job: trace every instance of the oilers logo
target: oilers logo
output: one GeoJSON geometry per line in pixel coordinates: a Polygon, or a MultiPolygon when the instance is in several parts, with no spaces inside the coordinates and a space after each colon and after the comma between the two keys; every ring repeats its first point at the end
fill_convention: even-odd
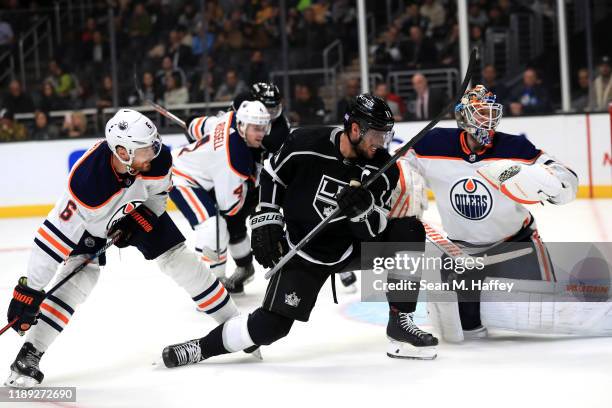
{"type": "Polygon", "coordinates": [[[483,182],[476,178],[462,179],[456,182],[451,189],[450,194],[450,198],[453,209],[460,215],[465,218],[471,220],[481,220],[487,217],[490,213],[493,205],[491,192],[483,182]]]}
{"type": "Polygon", "coordinates": [[[136,201],[136,200],[126,204],[121,207],[111,216],[106,228],[107,231],[117,222],[126,215],[143,202],[144,201],[136,201]]]}

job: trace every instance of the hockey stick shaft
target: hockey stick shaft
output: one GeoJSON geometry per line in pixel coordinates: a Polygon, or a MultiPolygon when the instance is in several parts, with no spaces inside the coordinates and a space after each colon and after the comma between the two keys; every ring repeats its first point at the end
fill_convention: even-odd
{"type": "MultiPolygon", "coordinates": [[[[430,122],[415,136],[401,147],[379,170],[366,180],[362,187],[367,188],[387,170],[416,143],[420,140],[452,109],[464,93],[471,79],[472,73],[476,59],[476,47],[471,52],[467,71],[465,74],[463,81],[455,98],[430,122]]],[[[265,277],[268,279],[276,273],[311,240],[323,229],[327,226],[332,219],[339,215],[340,209],[337,207],[329,216],[324,219],[284,256],[279,261],[273,268],[266,273],[265,277]]]]}
{"type": "MultiPolygon", "coordinates": [[[[46,293],[46,298],[52,294],[62,286],[70,279],[75,275],[81,271],[89,264],[105,252],[110,246],[114,245],[121,236],[120,232],[116,232],[111,238],[104,246],[95,253],[90,255],[78,266],[70,273],[56,284],[46,293]]],[[[0,330],[0,335],[1,335],[18,321],[20,317],[18,315],[10,322],[0,330]]]]}

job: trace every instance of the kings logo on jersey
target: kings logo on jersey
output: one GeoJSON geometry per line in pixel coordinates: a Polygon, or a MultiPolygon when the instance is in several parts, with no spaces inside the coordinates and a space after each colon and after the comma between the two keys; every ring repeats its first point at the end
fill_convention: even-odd
{"type": "Polygon", "coordinates": [[[133,210],[139,205],[143,203],[143,201],[139,201],[135,200],[128,203],[119,208],[110,218],[106,228],[107,231],[117,222],[133,210]]]}
{"type": "MultiPolygon", "coordinates": [[[[349,183],[324,175],[323,174],[313,201],[313,206],[320,217],[324,219],[332,213],[337,208],[337,204],[335,197],[341,189],[349,183]]],[[[331,221],[332,222],[338,221],[344,217],[345,216],[338,217],[331,221]]]]}
{"type": "Polygon", "coordinates": [[[493,203],[491,193],[485,184],[480,180],[476,178],[465,178],[456,182],[451,189],[450,194],[450,198],[453,209],[460,215],[465,218],[471,220],[481,220],[487,217],[491,211],[493,203]]]}

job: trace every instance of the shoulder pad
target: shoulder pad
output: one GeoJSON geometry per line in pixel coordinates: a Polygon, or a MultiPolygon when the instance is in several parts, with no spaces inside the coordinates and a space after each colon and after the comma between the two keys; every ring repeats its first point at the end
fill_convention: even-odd
{"type": "Polygon", "coordinates": [[[426,135],[413,146],[415,153],[420,156],[431,156],[454,157],[461,157],[459,139],[462,129],[456,128],[435,128],[426,133],[426,135]]]}

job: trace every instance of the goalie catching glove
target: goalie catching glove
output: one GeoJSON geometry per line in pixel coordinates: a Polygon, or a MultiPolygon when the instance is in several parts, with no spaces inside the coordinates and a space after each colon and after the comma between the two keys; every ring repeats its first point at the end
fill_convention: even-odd
{"type": "Polygon", "coordinates": [[[476,172],[480,175],[495,188],[498,189],[505,195],[516,202],[524,204],[535,204],[543,201],[547,201],[551,203],[557,203],[556,197],[560,195],[565,187],[559,179],[548,166],[540,163],[528,165],[510,160],[498,160],[481,168],[476,172]]]}
{"type": "Polygon", "coordinates": [[[18,332],[23,332],[28,330],[37,323],[37,318],[41,304],[45,298],[45,292],[33,289],[27,286],[27,277],[20,277],[18,284],[15,288],[13,294],[13,299],[11,300],[7,314],[8,321],[9,323],[16,318],[19,318],[11,327],[18,332]]]}
{"type": "Polygon", "coordinates": [[[108,236],[111,236],[119,231],[120,235],[115,244],[118,248],[123,248],[131,245],[132,240],[137,233],[146,233],[151,232],[158,218],[153,211],[144,205],[141,204],[122,218],[112,225],[108,232],[108,236]]]}
{"type": "Polygon", "coordinates": [[[281,242],[284,232],[284,222],[282,214],[275,209],[270,208],[266,208],[258,211],[252,216],[250,222],[252,234],[251,245],[253,253],[257,261],[265,268],[271,268],[279,261],[283,254],[283,247],[281,242]]]}

